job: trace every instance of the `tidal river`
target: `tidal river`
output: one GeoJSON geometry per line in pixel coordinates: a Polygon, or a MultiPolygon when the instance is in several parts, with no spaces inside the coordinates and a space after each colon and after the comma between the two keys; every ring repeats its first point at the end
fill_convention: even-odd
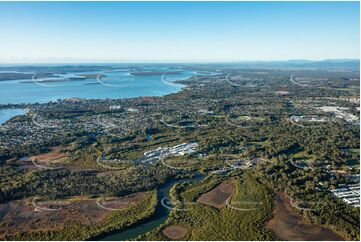
{"type": "Polygon", "coordinates": [[[118,231],[111,232],[110,234],[104,236],[100,236],[97,240],[108,241],[121,241],[130,240],[135,238],[143,234],[156,228],[162,224],[166,221],[170,212],[170,209],[162,206],[160,201],[164,198],[169,198],[169,191],[174,184],[182,182],[194,182],[202,180],[203,176],[197,173],[194,178],[185,179],[173,180],[162,185],[158,187],[157,191],[158,193],[158,204],[154,215],[149,218],[145,221],[134,225],[129,228],[118,231]]]}

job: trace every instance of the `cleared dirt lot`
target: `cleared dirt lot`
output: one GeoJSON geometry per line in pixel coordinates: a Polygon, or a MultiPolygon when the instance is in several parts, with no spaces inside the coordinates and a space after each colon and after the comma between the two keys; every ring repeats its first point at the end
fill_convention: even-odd
{"type": "Polygon", "coordinates": [[[200,196],[197,200],[197,202],[212,206],[219,209],[225,206],[227,202],[234,194],[236,190],[236,188],[234,184],[230,182],[223,182],[215,188],[208,192],[200,196]]]}
{"type": "Polygon", "coordinates": [[[85,171],[89,171],[98,172],[98,169],[82,167],[76,164],[69,163],[70,159],[70,152],[74,149],[70,146],[56,146],[50,147],[50,151],[42,154],[26,157],[19,159],[9,159],[6,164],[16,168],[28,170],[43,169],[63,169],[78,172],[85,171]]]}
{"type": "Polygon", "coordinates": [[[41,168],[43,165],[46,169],[46,167],[53,168],[58,168],[65,164],[69,157],[68,153],[66,152],[72,151],[72,147],[70,146],[55,146],[49,148],[50,150],[49,152],[20,159],[11,159],[7,161],[9,165],[22,169],[27,169],[31,170],[36,169],[40,169],[34,164],[38,164],[41,168]]]}
{"type": "Polygon", "coordinates": [[[320,241],[338,241],[343,239],[334,233],[330,230],[320,226],[309,224],[307,224],[302,221],[302,217],[290,209],[290,205],[288,201],[285,197],[283,193],[276,194],[275,203],[275,207],[273,213],[273,218],[267,222],[267,227],[273,231],[281,240],[291,240],[320,241]]]}
{"type": "Polygon", "coordinates": [[[165,236],[172,240],[178,240],[183,238],[188,234],[189,230],[189,229],[183,226],[179,225],[171,225],[167,227],[161,232],[165,235],[165,236]]]}
{"type": "Polygon", "coordinates": [[[68,156],[66,152],[69,151],[70,151],[73,149],[69,146],[64,146],[66,147],[60,146],[56,146],[52,147],[49,147],[50,151],[46,153],[33,156],[29,157],[29,160],[34,160],[41,161],[45,163],[53,163],[60,162],[67,158],[68,156]]]}
{"type": "Polygon", "coordinates": [[[0,203],[0,240],[4,239],[5,235],[14,235],[20,232],[29,232],[55,230],[61,230],[69,222],[74,222],[88,225],[102,222],[108,215],[116,210],[128,208],[135,204],[143,198],[146,193],[136,193],[131,195],[122,197],[115,197],[103,199],[96,198],[76,197],[62,200],[48,201],[36,198],[20,200],[16,200],[6,203],[0,203]]]}

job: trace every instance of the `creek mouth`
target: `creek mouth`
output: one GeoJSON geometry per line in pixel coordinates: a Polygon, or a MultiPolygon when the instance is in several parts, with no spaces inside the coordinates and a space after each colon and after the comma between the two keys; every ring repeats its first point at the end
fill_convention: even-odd
{"type": "Polygon", "coordinates": [[[201,180],[205,177],[197,172],[193,178],[178,179],[169,181],[161,185],[157,189],[157,195],[158,193],[157,201],[158,201],[155,212],[153,215],[146,219],[134,224],[127,228],[110,232],[104,235],[97,236],[94,240],[103,241],[120,241],[131,240],[152,230],[155,229],[162,224],[168,219],[169,214],[171,210],[161,205],[161,199],[169,197],[169,192],[172,186],[177,183],[188,182],[196,182],[201,180]]]}

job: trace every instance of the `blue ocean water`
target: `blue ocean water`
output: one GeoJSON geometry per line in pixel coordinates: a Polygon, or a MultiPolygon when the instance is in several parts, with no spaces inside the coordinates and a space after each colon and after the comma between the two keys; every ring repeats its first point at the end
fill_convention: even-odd
{"type": "MultiPolygon", "coordinates": [[[[173,81],[186,79],[197,73],[189,71],[181,71],[180,73],[167,75],[162,79],[162,74],[147,76],[137,76],[131,75],[129,71],[119,70],[120,71],[113,70],[101,72],[107,77],[95,79],[79,80],[52,82],[40,82],[44,80],[38,78],[22,80],[0,81],[0,104],[5,104],[10,103],[14,104],[25,103],[43,103],[59,99],[72,98],[102,99],[109,98],[121,98],[145,96],[161,96],[177,92],[182,89],[182,85],[173,83],[173,81]]],[[[63,75],[58,75],[57,79],[61,80],[62,78],[79,76],[87,74],[101,74],[98,72],[78,72],[76,73],[70,73],[63,75]]],[[[52,80],[57,78],[47,78],[52,80]]]]}
{"type": "Polygon", "coordinates": [[[4,124],[5,122],[15,116],[20,115],[24,115],[27,111],[23,109],[0,109],[0,125],[4,124]]]}

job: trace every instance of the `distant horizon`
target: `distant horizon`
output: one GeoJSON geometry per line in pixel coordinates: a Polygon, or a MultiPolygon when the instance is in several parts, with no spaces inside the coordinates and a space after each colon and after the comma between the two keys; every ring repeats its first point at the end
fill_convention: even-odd
{"type": "MultiPolygon", "coordinates": [[[[174,60],[166,61],[162,60],[148,61],[141,60],[127,61],[120,61],[114,60],[106,61],[108,60],[82,61],[74,58],[74,62],[39,62],[28,60],[30,62],[1,62],[0,60],[0,65],[26,65],[37,64],[41,65],[52,64],[60,65],[65,64],[216,64],[247,63],[259,63],[282,62],[314,62],[341,61],[339,62],[348,61],[360,61],[360,59],[352,58],[334,58],[330,59],[289,59],[257,60],[250,60],[218,61],[214,60],[208,61],[178,61],[174,60]]],[[[59,58],[59,60],[63,60],[63,58],[59,58]]]]}

